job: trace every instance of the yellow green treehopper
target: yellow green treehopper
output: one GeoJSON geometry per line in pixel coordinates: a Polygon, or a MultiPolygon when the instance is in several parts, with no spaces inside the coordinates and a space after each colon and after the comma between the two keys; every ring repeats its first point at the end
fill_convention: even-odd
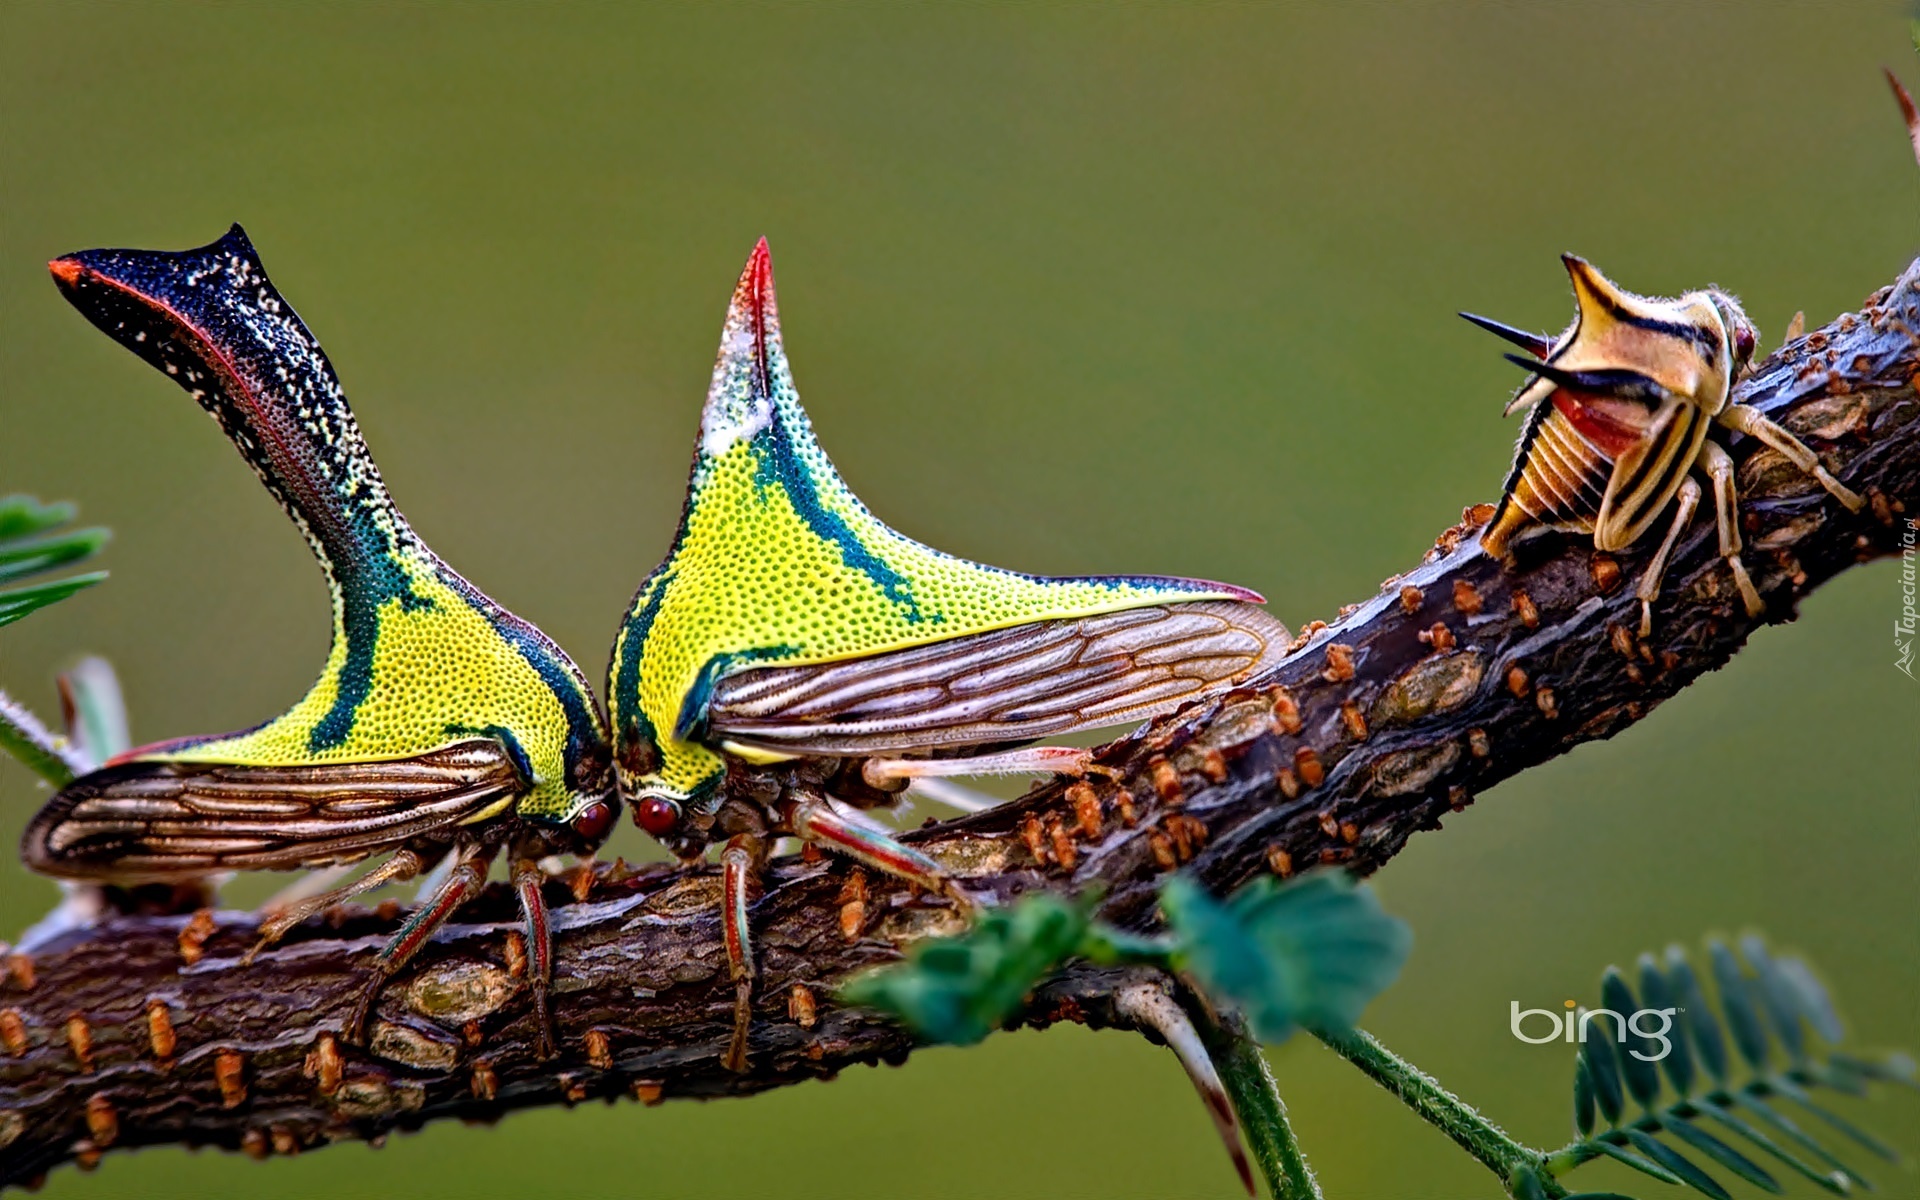
{"type": "Polygon", "coordinates": [[[285,906],[262,924],[262,946],[333,903],[447,861],[446,877],[380,952],[344,1030],[357,1038],[381,986],[483,884],[489,862],[505,848],[527,929],[539,1049],[550,1052],[550,939],[537,859],[554,852],[591,853],[608,833],[617,803],[601,709],[582,673],[549,638],[478,591],[428,549],[394,506],[322,348],[269,281],[242,229],[206,247],[178,253],[99,249],[56,259],[49,268],[66,298],[101,329],[188,391],[216,420],[307,539],[327,579],[332,603],[332,647],[323,672],[308,694],[284,714],[241,733],[181,738],[134,749],[61,789],[31,822],[22,841],[26,863],[50,876],[118,882],[179,880],[220,870],[309,868],[390,856],[353,883],[285,906]]]}
{"type": "Polygon", "coordinates": [[[1090,751],[1026,742],[1141,720],[1238,683],[1285,653],[1289,634],[1250,591],[1229,585],[1157,576],[1037,577],[969,562],[922,545],[885,526],[856,498],[821,450],[798,399],[781,339],[770,260],[764,239],[755,249],[734,292],[705,408],[683,517],[668,556],[640,586],[614,644],[608,682],[617,775],[639,825],[688,861],[722,841],[726,941],[739,996],[732,1063],[743,1064],[753,975],[747,916],[748,885],[777,836],[791,834],[970,905],[963,891],[928,857],[834,811],[830,799],[860,808],[887,805],[916,777],[1087,771],[1090,751]]]}

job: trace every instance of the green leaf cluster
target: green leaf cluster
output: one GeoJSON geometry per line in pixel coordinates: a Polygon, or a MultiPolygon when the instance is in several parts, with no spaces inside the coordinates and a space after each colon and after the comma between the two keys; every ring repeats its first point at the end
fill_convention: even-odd
{"type": "Polygon", "coordinates": [[[1775,1195],[1784,1190],[1775,1173],[1785,1169],[1836,1195],[1873,1186],[1801,1124],[1809,1118],[1881,1159],[1899,1161],[1895,1150],[1812,1097],[1821,1088],[1862,1097],[1875,1080],[1914,1086],[1914,1064],[1900,1057],[1872,1061],[1826,1049],[1842,1040],[1843,1028],[1826,990],[1802,959],[1773,955],[1758,936],[1747,936],[1737,952],[1718,939],[1707,942],[1708,971],[1716,998],[1710,1002],[1700,974],[1678,946],[1669,947],[1662,961],[1647,953],[1636,962],[1635,983],[1611,966],[1601,981],[1602,1007],[1626,1015],[1640,1009],[1674,1010],[1664,1055],[1659,1040],[1596,1017],[1576,1059],[1573,1092],[1574,1123],[1580,1139],[1552,1157],[1562,1170],[1597,1157],[1608,1157],[1662,1181],[1724,1200],[1732,1196],[1714,1169],[1775,1195]]]}
{"type": "Polygon", "coordinates": [[[1210,995],[1239,1009],[1261,1042],[1283,1042],[1299,1026],[1340,1029],[1356,1024],[1364,1007],[1396,979],[1412,943],[1406,923],[1383,912],[1373,892],[1344,872],[1311,873],[1285,885],[1269,877],[1257,878],[1222,904],[1189,878],[1174,876],[1164,888],[1160,904],[1176,937],[1175,964],[1190,973],[1210,995]]]}
{"type": "Polygon", "coordinates": [[[0,496],[0,626],[7,625],[103,580],[107,572],[99,571],[30,583],[24,581],[80,562],[97,553],[109,538],[108,530],[99,527],[59,531],[76,516],[72,503],[44,504],[29,495],[0,496]]]}
{"type": "Polygon", "coordinates": [[[1143,962],[1185,972],[1217,1002],[1237,1007],[1261,1039],[1279,1042],[1300,1026],[1346,1027],[1397,974],[1411,941],[1405,924],[1383,912],[1369,890],[1344,873],[1310,874],[1283,884],[1266,877],[1255,881],[1224,903],[1211,898],[1196,881],[1174,876],[1160,898],[1170,932],[1154,939],[1129,934],[1091,919],[1090,905],[1039,892],[1006,908],[987,911],[966,933],[915,945],[905,961],[853,976],[839,991],[845,1002],[891,1013],[929,1043],[974,1044],[1018,1015],[1031,991],[1070,959],[1143,962]]]}

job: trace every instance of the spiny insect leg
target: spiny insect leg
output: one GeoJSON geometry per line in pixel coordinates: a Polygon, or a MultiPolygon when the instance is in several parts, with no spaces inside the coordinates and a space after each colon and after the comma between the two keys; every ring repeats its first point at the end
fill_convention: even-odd
{"type": "Polygon", "coordinates": [[[863,828],[834,813],[821,795],[796,791],[788,815],[788,824],[796,836],[838,852],[885,873],[907,881],[934,893],[946,895],[971,913],[976,904],[934,860],[879,831],[863,828]]]}
{"type": "Polygon", "coordinates": [[[1236,1115],[1215,1066],[1191,1020],[1177,1002],[1159,987],[1142,983],[1123,988],[1115,997],[1115,1008],[1138,1027],[1153,1030],[1175,1054],[1203,1102],[1249,1196],[1255,1195],[1253,1174],[1244,1149],[1236,1115]]]}
{"type": "Polygon", "coordinates": [[[456,846],[457,861],[442,886],[407,919],[374,960],[372,975],[350,1013],[342,1036],[351,1043],[362,1043],[372,1005],[388,979],[402,967],[457,910],[481,890],[485,882],[487,849],[478,843],[468,842],[456,846]]]}
{"type": "Polygon", "coordinates": [[[1671,552],[1680,534],[1692,519],[1701,497],[1701,490],[1697,481],[1690,474],[1681,484],[1676,494],[1676,514],[1659,548],[1643,573],[1635,594],[1640,602],[1642,613],[1640,636],[1645,639],[1652,636],[1651,602],[1658,597],[1671,552]]]}
{"type": "Polygon", "coordinates": [[[535,1054],[543,1060],[554,1057],[556,1041],[549,1000],[552,971],[552,941],[547,907],[540,891],[547,877],[534,859],[523,858],[514,860],[511,874],[512,884],[522,915],[528,956],[527,979],[535,1014],[535,1054]]]}
{"type": "Polygon", "coordinates": [[[354,870],[358,863],[338,863],[308,870],[286,886],[278,890],[258,907],[259,912],[270,916],[276,915],[292,906],[329,890],[354,870]]]}
{"type": "Polygon", "coordinates": [[[1859,512],[1866,503],[1861,497],[1843,485],[1822,466],[1814,452],[1790,432],[1750,406],[1733,404],[1717,415],[1716,420],[1727,427],[1754,437],[1786,457],[1802,470],[1810,474],[1851,511],[1859,512]]]}
{"type": "Polygon", "coordinates": [[[1737,499],[1734,481],[1734,465],[1728,452],[1713,441],[1703,441],[1696,464],[1707,473],[1713,489],[1720,554],[1727,560],[1750,617],[1759,617],[1765,610],[1765,606],[1745,568],[1739,554],[1742,544],[1737,524],[1737,499]]]}
{"type": "Polygon", "coordinates": [[[422,869],[425,860],[415,851],[403,848],[385,862],[349,884],[315,895],[298,898],[283,906],[270,901],[267,910],[273,914],[261,923],[259,941],[242,957],[242,965],[248,964],[261,952],[275,943],[290,930],[316,914],[387,883],[411,878],[422,869]]]}
{"type": "Polygon", "coordinates": [[[748,1042],[751,1020],[751,1002],[756,978],[748,917],[749,885],[757,869],[759,840],[743,834],[730,839],[721,855],[723,871],[723,938],[728,958],[730,974],[735,986],[735,1024],[725,1061],[728,1069],[737,1072],[746,1071],[748,1042]]]}
{"type": "Polygon", "coordinates": [[[1036,746],[980,756],[935,759],[871,758],[862,765],[862,775],[870,785],[881,789],[897,781],[937,777],[1036,774],[1082,775],[1091,772],[1117,777],[1119,772],[1094,762],[1092,750],[1072,747],[1036,746]]]}

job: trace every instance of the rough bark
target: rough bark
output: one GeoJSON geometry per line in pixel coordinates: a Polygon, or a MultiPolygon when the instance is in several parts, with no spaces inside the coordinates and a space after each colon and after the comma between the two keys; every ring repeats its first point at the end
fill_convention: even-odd
{"type": "MultiPolygon", "coordinates": [[[[1101,915],[1131,929],[1151,926],[1158,881],[1181,866],[1223,892],[1266,870],[1285,874],[1330,862],[1368,873],[1483,789],[1583,742],[1616,734],[1738,651],[1757,624],[1792,620],[1799,597],[1853,564],[1897,551],[1920,498],[1920,337],[1920,259],[1889,290],[1766,360],[1737,392],[1803,436],[1870,505],[1852,515],[1773,452],[1737,439],[1748,565],[1770,608],[1760,623],[1745,618],[1704,513],[1679,545],[1650,641],[1640,641],[1632,585],[1654,541],[1614,558],[1554,535],[1523,546],[1517,565],[1483,556],[1468,522],[1445,533],[1429,559],[1311,636],[1273,675],[1107,748],[1119,781],[1042,786],[1017,802],[910,835],[982,894],[1004,902],[1029,889],[1105,889],[1101,915]]],[[[297,931],[248,967],[238,961],[255,934],[248,915],[120,916],[9,962],[0,982],[0,1181],[17,1181],[113,1147],[188,1142],[283,1154],[450,1117],[485,1118],[528,1106],[632,1095],[644,1101],[750,1093],[911,1052],[913,1040],[886,1018],[834,1005],[830,989],[847,972],[896,958],[910,940],[959,928],[948,905],[836,861],[776,860],[753,912],[762,971],[749,1072],[723,1068],[733,998],[717,923],[718,877],[607,865],[550,886],[558,945],[554,1004],[563,1047],[556,1061],[536,1061],[511,899],[496,887],[383,994],[369,1051],[334,1040],[368,960],[395,924],[392,912],[358,910],[297,931]]],[[[1022,1020],[1120,1024],[1110,998],[1130,972],[1079,965],[1039,988],[1022,1020]]]]}

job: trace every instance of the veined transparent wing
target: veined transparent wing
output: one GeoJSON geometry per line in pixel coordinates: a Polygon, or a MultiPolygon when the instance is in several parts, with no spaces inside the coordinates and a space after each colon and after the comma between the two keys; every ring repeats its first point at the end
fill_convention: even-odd
{"type": "Polygon", "coordinates": [[[290,869],[353,861],[403,845],[411,838],[470,819],[527,787],[506,748],[492,739],[472,739],[412,758],[379,762],[268,766],[133,759],[93,771],[64,788],[33,818],[22,840],[22,855],[33,869],[60,877],[134,881],[167,880],[223,869],[290,869]]]}
{"type": "Polygon", "coordinates": [[[1138,721],[1243,681],[1284,655],[1290,639],[1284,625],[1255,605],[1233,601],[1199,601],[1024,625],[856,659],[809,666],[747,669],[719,681],[707,711],[706,738],[788,755],[861,756],[1011,743],[1138,721]]]}

